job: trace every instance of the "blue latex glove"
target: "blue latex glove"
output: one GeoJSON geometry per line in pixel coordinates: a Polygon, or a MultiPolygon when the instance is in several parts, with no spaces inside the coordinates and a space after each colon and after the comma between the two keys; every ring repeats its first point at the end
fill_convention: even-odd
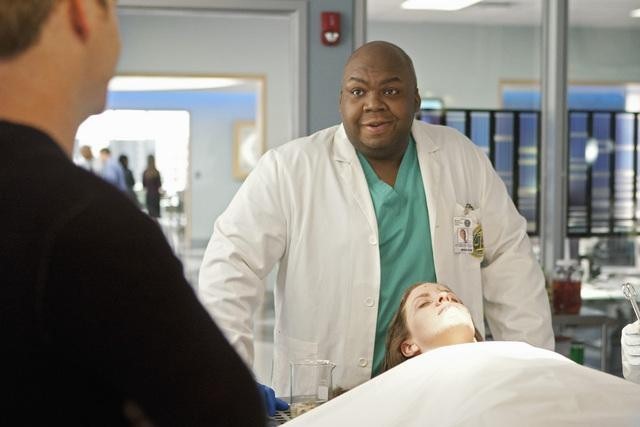
{"type": "Polygon", "coordinates": [[[273,389],[269,387],[262,384],[258,384],[258,387],[264,400],[268,416],[275,416],[276,411],[280,411],[288,409],[289,407],[288,403],[282,400],[275,397],[275,393],[273,389]]]}

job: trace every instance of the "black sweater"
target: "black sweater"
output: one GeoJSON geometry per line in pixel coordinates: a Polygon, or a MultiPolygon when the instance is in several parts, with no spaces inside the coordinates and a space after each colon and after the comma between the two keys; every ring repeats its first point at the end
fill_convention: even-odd
{"type": "Polygon", "coordinates": [[[125,400],[135,401],[157,426],[261,426],[266,420],[256,385],[249,372],[200,304],[183,275],[182,268],[156,224],[137,209],[122,193],[93,175],[73,165],[51,138],[35,129],[0,121],[0,367],[0,425],[49,425],[53,426],[128,425],[121,411],[125,400]]]}

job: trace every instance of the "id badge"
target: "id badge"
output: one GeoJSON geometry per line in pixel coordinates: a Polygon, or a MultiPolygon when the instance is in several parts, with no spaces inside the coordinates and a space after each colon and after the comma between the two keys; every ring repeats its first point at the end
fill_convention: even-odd
{"type": "Polygon", "coordinates": [[[466,253],[470,254],[474,251],[473,238],[473,230],[476,224],[469,216],[459,216],[454,218],[453,223],[454,253],[466,253]]]}

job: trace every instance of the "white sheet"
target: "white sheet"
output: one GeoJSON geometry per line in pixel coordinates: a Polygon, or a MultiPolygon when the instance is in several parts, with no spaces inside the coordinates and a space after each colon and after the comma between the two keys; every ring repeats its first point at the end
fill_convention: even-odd
{"type": "Polygon", "coordinates": [[[436,426],[440,427],[467,426],[516,427],[535,426],[553,427],[578,426],[610,427],[617,426],[640,427],[640,386],[611,375],[579,365],[556,353],[516,342],[484,342],[443,347],[414,358],[309,412],[287,423],[287,427],[344,427],[377,426],[389,427],[436,426]]]}

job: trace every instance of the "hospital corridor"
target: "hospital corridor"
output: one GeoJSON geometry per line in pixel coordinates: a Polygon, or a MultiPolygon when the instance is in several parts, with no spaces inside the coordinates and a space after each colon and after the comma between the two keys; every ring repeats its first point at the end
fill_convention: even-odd
{"type": "Polygon", "coordinates": [[[436,427],[640,427],[640,0],[0,0],[0,327],[3,350],[0,426],[31,426],[436,427]]]}

